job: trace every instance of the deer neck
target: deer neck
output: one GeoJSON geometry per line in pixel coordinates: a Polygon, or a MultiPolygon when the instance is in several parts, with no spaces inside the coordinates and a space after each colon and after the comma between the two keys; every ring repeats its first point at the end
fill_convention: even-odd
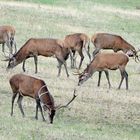
{"type": "Polygon", "coordinates": [[[123,51],[126,51],[131,50],[133,53],[136,52],[135,48],[130,44],[129,43],[125,41],[124,44],[124,46],[127,46],[124,48],[128,48],[127,49],[123,51]]]}
{"type": "Polygon", "coordinates": [[[28,56],[25,49],[23,48],[22,48],[14,55],[16,56],[14,56],[17,62],[20,63],[28,57],[28,56]]]}
{"type": "Polygon", "coordinates": [[[39,98],[41,102],[44,107],[46,106],[48,109],[54,110],[55,109],[54,104],[54,100],[52,96],[50,95],[49,91],[44,91],[46,92],[42,92],[39,96],[39,98]]]}

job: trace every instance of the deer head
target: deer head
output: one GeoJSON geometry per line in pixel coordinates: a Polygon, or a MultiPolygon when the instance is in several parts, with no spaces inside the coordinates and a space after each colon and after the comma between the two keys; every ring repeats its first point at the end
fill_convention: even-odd
{"type": "Polygon", "coordinates": [[[8,54],[10,55],[8,56],[5,55],[5,57],[6,59],[2,61],[8,61],[8,63],[7,70],[14,67],[18,64],[16,59],[15,56],[15,55],[8,54]]]}
{"type": "MultiPolygon", "coordinates": [[[[52,99],[50,102],[50,104],[46,103],[44,104],[43,102],[43,107],[44,111],[48,110],[48,112],[50,123],[53,123],[53,121],[55,114],[56,110],[58,110],[62,108],[66,108],[76,97],[78,95],[75,95],[76,89],[74,89],[74,92],[73,97],[66,105],[62,105],[56,106],[54,108],[54,103],[53,98],[49,93],[49,95],[52,99]]],[[[46,87],[48,86],[44,85],[39,89],[38,94],[38,95],[40,99],[41,100],[40,96],[41,97],[43,95],[44,95],[44,93],[48,93],[49,91],[44,92],[43,94],[41,94],[40,94],[42,89],[45,87],[46,87]]]]}
{"type": "Polygon", "coordinates": [[[77,73],[72,73],[75,75],[79,75],[79,79],[78,86],[80,86],[82,84],[86,81],[87,81],[90,76],[91,78],[91,72],[89,71],[90,65],[87,65],[87,67],[84,71],[80,73],[78,70],[77,73]]]}
{"type": "Polygon", "coordinates": [[[79,76],[79,80],[78,85],[79,86],[85,82],[86,81],[87,81],[90,76],[90,74],[86,72],[84,73],[83,73],[79,76]]]}
{"type": "Polygon", "coordinates": [[[129,50],[125,53],[130,57],[134,57],[135,61],[135,62],[140,61],[137,53],[140,51],[140,48],[138,51],[134,50],[129,50]]]}
{"type": "Polygon", "coordinates": [[[16,66],[17,64],[16,58],[14,56],[12,57],[7,61],[9,61],[8,64],[7,69],[10,69],[16,66]]]}
{"type": "Polygon", "coordinates": [[[53,121],[55,115],[56,109],[55,108],[51,108],[51,107],[45,104],[43,107],[44,111],[48,110],[48,114],[50,123],[51,123],[52,125],[53,121]]]}
{"type": "Polygon", "coordinates": [[[134,52],[136,51],[129,50],[126,52],[126,56],[127,55],[130,57],[134,57],[136,53],[134,52]]]}

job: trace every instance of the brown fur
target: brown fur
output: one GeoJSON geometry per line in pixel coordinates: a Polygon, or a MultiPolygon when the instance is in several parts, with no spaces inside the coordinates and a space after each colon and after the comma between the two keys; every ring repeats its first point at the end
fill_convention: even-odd
{"type": "Polygon", "coordinates": [[[71,56],[71,67],[76,67],[73,65],[76,65],[74,61],[75,61],[74,56],[75,58],[75,52],[77,51],[79,54],[81,58],[79,66],[79,68],[81,67],[83,59],[84,59],[84,56],[82,50],[85,49],[90,60],[90,52],[89,48],[90,50],[89,46],[90,40],[88,36],[86,34],[82,33],[74,33],[76,34],[71,34],[66,36],[64,40],[64,47],[69,49],[71,53],[70,52],[71,56]],[[72,53],[73,51],[73,55],[72,57],[72,53]]]}
{"type": "Polygon", "coordinates": [[[34,57],[36,69],[36,74],[37,72],[37,65],[38,57],[39,55],[47,57],[55,56],[57,59],[59,63],[59,67],[58,76],[60,75],[61,69],[62,64],[64,64],[67,76],[69,76],[68,72],[67,71],[66,63],[65,61],[67,60],[69,53],[68,49],[67,49],[62,46],[63,42],[61,40],[53,39],[38,39],[32,38],[28,40],[19,50],[9,61],[8,68],[12,68],[19,64],[19,63],[23,62],[23,71],[25,71],[25,60],[31,57],[34,57]]]}
{"type": "Polygon", "coordinates": [[[137,52],[136,51],[134,47],[126,41],[120,36],[106,33],[98,33],[94,34],[91,38],[91,42],[94,44],[95,48],[94,52],[93,53],[93,57],[102,49],[111,49],[115,52],[122,50],[125,53],[130,53],[130,51],[133,52],[129,55],[131,56],[132,55],[136,55],[137,52]]]}
{"type": "Polygon", "coordinates": [[[119,69],[121,73],[122,78],[119,86],[119,89],[121,85],[124,78],[126,78],[126,89],[128,89],[128,81],[127,83],[128,79],[127,80],[128,76],[128,75],[126,71],[125,72],[125,68],[129,60],[128,56],[123,53],[100,53],[96,55],[92,61],[87,67],[84,71],[79,77],[79,81],[78,85],[80,85],[90,77],[91,77],[94,72],[99,71],[99,75],[98,86],[100,85],[100,80],[102,71],[104,71],[106,75],[109,85],[110,88],[111,85],[109,79],[109,75],[108,70],[115,70],[119,69]]]}
{"type": "Polygon", "coordinates": [[[0,44],[2,44],[2,50],[4,53],[4,45],[6,44],[9,49],[10,53],[12,54],[13,49],[12,51],[12,46],[14,43],[15,47],[15,52],[16,50],[16,45],[14,40],[15,34],[15,28],[12,26],[0,26],[0,44]]]}
{"type": "Polygon", "coordinates": [[[22,101],[23,96],[28,96],[35,99],[37,104],[36,113],[36,114],[35,118],[38,119],[38,108],[40,108],[43,120],[45,120],[44,116],[42,111],[41,104],[43,104],[43,108],[46,110],[47,108],[49,111],[50,117],[50,121],[52,124],[53,120],[54,115],[51,119],[50,115],[51,116],[52,113],[55,113],[55,109],[54,102],[53,98],[47,88],[47,86],[46,86],[39,92],[40,88],[45,85],[46,85],[44,81],[40,79],[35,78],[27,75],[19,74],[15,74],[17,75],[12,76],[9,81],[11,87],[13,92],[12,102],[11,115],[13,115],[13,107],[14,101],[17,95],[19,95],[18,102],[19,107],[23,116],[24,116],[24,114],[21,103],[22,101]],[[45,92],[46,92],[45,94],[39,97],[39,95],[40,95],[45,92]]]}

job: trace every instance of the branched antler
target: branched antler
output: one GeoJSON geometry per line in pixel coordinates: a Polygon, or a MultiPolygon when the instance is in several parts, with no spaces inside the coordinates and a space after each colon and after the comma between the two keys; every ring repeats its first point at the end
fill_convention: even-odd
{"type": "Polygon", "coordinates": [[[139,48],[136,52],[134,58],[135,56],[135,62],[138,62],[140,61],[138,54],[138,53],[140,50],[139,48]],[[139,61],[137,61],[137,60],[138,60],[139,61]]]}
{"type": "Polygon", "coordinates": [[[57,110],[63,108],[65,108],[78,96],[74,93],[76,93],[76,89],[74,89],[73,97],[66,105],[62,105],[58,107],[56,107],[57,110]]]}

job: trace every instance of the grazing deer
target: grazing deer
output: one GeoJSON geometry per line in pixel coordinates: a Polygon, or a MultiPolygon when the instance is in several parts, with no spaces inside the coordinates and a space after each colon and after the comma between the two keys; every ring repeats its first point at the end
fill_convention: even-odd
{"type": "Polygon", "coordinates": [[[90,60],[91,60],[90,51],[89,45],[90,41],[89,37],[85,34],[83,33],[74,33],[76,34],[71,34],[66,36],[64,40],[64,47],[69,49],[70,51],[71,62],[71,66],[72,68],[75,67],[76,60],[75,59],[75,52],[77,51],[79,54],[81,58],[79,66],[79,70],[81,67],[82,63],[84,59],[84,56],[82,51],[84,48],[86,52],[90,60]]]}
{"type": "Polygon", "coordinates": [[[115,52],[122,50],[124,53],[131,57],[131,56],[135,56],[135,60],[136,62],[136,57],[139,61],[138,57],[137,52],[133,46],[126,41],[120,36],[106,33],[96,33],[92,36],[91,41],[94,44],[95,48],[95,49],[93,53],[93,57],[102,49],[111,49],[115,52]]]}
{"type": "Polygon", "coordinates": [[[22,106],[22,100],[24,96],[27,96],[35,99],[36,101],[36,113],[35,118],[38,119],[38,108],[40,109],[43,120],[44,122],[45,120],[42,109],[43,107],[44,111],[48,110],[49,117],[50,123],[53,123],[53,119],[55,115],[56,110],[57,108],[57,110],[61,108],[66,107],[74,100],[76,96],[75,93],[76,92],[74,89],[74,94],[72,99],[65,105],[61,105],[57,107],[55,106],[54,101],[54,100],[47,87],[47,86],[43,80],[32,77],[27,75],[21,74],[17,74],[13,76],[12,76],[9,81],[11,87],[13,92],[12,100],[11,115],[11,116],[13,115],[13,111],[14,101],[17,95],[18,95],[18,100],[17,102],[23,117],[25,116],[24,113],[22,106]]]}
{"type": "Polygon", "coordinates": [[[12,48],[14,44],[15,48],[15,53],[16,51],[16,42],[14,41],[15,31],[14,27],[10,26],[0,26],[0,44],[2,44],[2,52],[5,52],[4,45],[5,47],[5,43],[9,49],[10,54],[14,53],[13,52],[13,48],[12,48]]]}
{"type": "Polygon", "coordinates": [[[98,53],[94,58],[92,61],[82,73],[80,74],[79,79],[78,85],[80,85],[90,78],[93,74],[94,72],[98,71],[99,73],[98,86],[100,86],[100,82],[102,71],[104,71],[106,75],[107,81],[108,79],[109,89],[111,85],[110,83],[108,70],[115,70],[119,69],[121,74],[121,81],[118,88],[119,90],[121,86],[124,79],[125,77],[126,83],[126,89],[128,89],[128,75],[125,69],[126,66],[129,60],[128,56],[126,54],[122,53],[98,53]]]}
{"type": "Polygon", "coordinates": [[[30,38],[19,50],[19,51],[10,58],[5,61],[9,61],[9,63],[7,69],[13,68],[14,67],[22,62],[23,62],[23,71],[25,71],[25,60],[31,57],[34,57],[35,67],[35,73],[37,73],[37,68],[38,56],[41,55],[47,57],[55,56],[57,59],[59,63],[58,77],[59,76],[60,76],[62,64],[64,64],[65,70],[66,70],[67,78],[69,75],[67,69],[66,63],[65,61],[67,60],[69,53],[68,49],[64,48],[63,46],[63,42],[61,40],[55,39],[40,39],[30,38]]]}

